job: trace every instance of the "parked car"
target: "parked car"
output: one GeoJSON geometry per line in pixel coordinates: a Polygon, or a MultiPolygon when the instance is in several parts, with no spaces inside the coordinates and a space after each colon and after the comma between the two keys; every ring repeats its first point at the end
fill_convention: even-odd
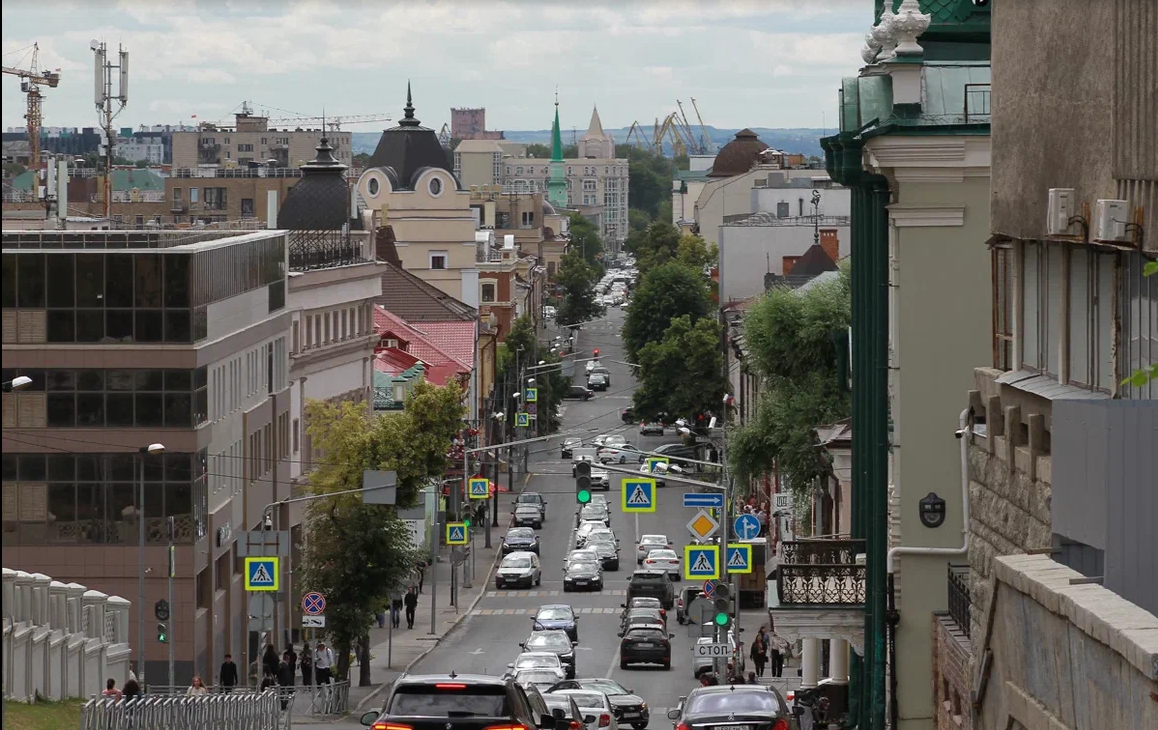
{"type": "Polygon", "coordinates": [[[594,391],[584,386],[578,385],[572,385],[564,394],[564,399],[577,399],[586,401],[593,397],[594,397],[594,391]]]}
{"type": "Polygon", "coordinates": [[[638,569],[632,575],[627,590],[627,600],[641,596],[646,596],[660,599],[663,609],[670,610],[674,604],[674,588],[668,578],[666,571],[660,570],[638,569]]]}
{"type": "Polygon", "coordinates": [[[572,437],[572,438],[565,438],[561,445],[561,458],[566,459],[571,459],[573,454],[573,449],[582,446],[583,442],[581,438],[572,437]]]}
{"type": "Polygon", "coordinates": [[[380,730],[403,727],[419,730],[443,730],[447,724],[462,730],[479,730],[498,725],[543,730],[555,730],[555,721],[538,691],[532,688],[533,696],[520,688],[512,677],[499,677],[475,675],[451,675],[401,675],[391,684],[382,710],[367,712],[360,717],[361,725],[380,730]]]}
{"type": "Polygon", "coordinates": [[[668,711],[668,716],[680,730],[705,730],[733,726],[738,726],[758,730],[788,730],[793,725],[790,710],[778,691],[769,686],[744,684],[697,687],[681,700],[679,706],[668,711]]]}
{"type": "Polygon", "coordinates": [[[614,680],[603,678],[583,678],[585,679],[564,680],[552,686],[543,697],[549,703],[553,692],[563,689],[582,689],[602,692],[607,697],[611,704],[617,719],[623,724],[630,724],[637,730],[642,730],[647,727],[649,720],[649,712],[647,704],[641,697],[614,680]]]}
{"type": "Polygon", "coordinates": [[[671,548],[672,544],[666,535],[656,534],[646,534],[641,536],[636,549],[636,555],[637,565],[642,563],[647,557],[652,550],[660,549],[671,548]]]}
{"type": "Polygon", "coordinates": [[[504,555],[516,552],[527,552],[540,553],[540,540],[531,527],[511,527],[504,536],[501,549],[504,555]]]}
{"type": "Polygon", "coordinates": [[[495,580],[497,588],[525,585],[527,588],[541,584],[541,568],[538,555],[530,552],[515,552],[504,557],[497,570],[495,580]]]}
{"type": "Polygon", "coordinates": [[[625,670],[632,664],[644,663],[661,664],[666,671],[671,669],[671,640],[675,635],[665,632],[662,628],[654,626],[634,626],[619,634],[621,639],[620,650],[620,667],[625,670]]]}
{"type": "Polygon", "coordinates": [[[663,435],[665,431],[663,424],[659,423],[655,423],[641,422],[639,428],[640,435],[663,435]]]}

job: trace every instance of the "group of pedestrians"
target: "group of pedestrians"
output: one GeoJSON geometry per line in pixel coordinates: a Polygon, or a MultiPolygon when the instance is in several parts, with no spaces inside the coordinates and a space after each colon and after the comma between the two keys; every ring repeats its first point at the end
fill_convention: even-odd
{"type": "MultiPolygon", "coordinates": [[[[296,676],[300,667],[303,686],[326,685],[331,683],[334,664],[334,653],[323,641],[318,641],[315,649],[311,649],[308,642],[304,643],[300,656],[291,644],[279,657],[275,648],[272,644],[267,645],[262,657],[263,678],[260,687],[264,689],[272,687],[293,687],[296,683],[296,676]]],[[[232,684],[226,685],[225,678],[228,677],[236,683],[236,667],[227,654],[221,669],[221,681],[223,688],[232,689],[232,684]]]]}
{"type": "Polygon", "coordinates": [[[755,676],[761,679],[764,675],[767,666],[771,677],[782,677],[787,646],[785,641],[769,631],[767,625],[762,625],[751,642],[749,655],[755,667],[755,676]]]}
{"type": "MultiPolygon", "coordinates": [[[[419,593],[423,592],[425,573],[427,566],[426,561],[420,560],[416,565],[413,578],[414,582],[408,587],[405,593],[397,592],[391,595],[388,607],[391,628],[397,629],[401,627],[401,621],[404,610],[408,630],[414,628],[419,593]]],[[[383,611],[377,614],[378,628],[386,628],[387,613],[383,611]]]]}

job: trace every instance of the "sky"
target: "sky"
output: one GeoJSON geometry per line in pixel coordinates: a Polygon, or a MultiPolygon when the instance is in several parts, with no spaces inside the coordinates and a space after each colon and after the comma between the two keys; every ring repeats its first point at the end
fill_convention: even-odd
{"type": "MultiPolygon", "coordinates": [[[[401,116],[407,81],[411,81],[418,118],[437,131],[449,118],[449,107],[486,107],[488,129],[549,129],[557,88],[563,129],[586,128],[595,104],[607,129],[650,123],[674,110],[679,98],[695,124],[689,98],[694,97],[706,124],[721,127],[833,127],[840,78],[857,72],[862,41],[872,22],[872,0],[505,0],[355,0],[263,3],[246,0],[43,0],[2,3],[3,65],[28,65],[27,47],[38,41],[40,68],[61,70],[60,86],[44,90],[43,126],[94,127],[92,39],[105,41],[113,52],[119,43],[129,51],[129,102],[113,124],[118,127],[204,121],[232,121],[231,115],[246,99],[273,117],[328,114],[401,116]]],[[[2,128],[22,126],[25,100],[15,76],[3,76],[2,128]]],[[[374,132],[389,122],[345,126],[351,131],[374,132]]]]}

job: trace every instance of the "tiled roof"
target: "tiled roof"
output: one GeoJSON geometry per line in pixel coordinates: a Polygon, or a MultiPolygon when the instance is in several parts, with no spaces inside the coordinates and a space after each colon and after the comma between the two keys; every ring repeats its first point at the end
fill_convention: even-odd
{"type": "Polygon", "coordinates": [[[408,369],[421,362],[418,358],[397,348],[387,348],[376,352],[373,362],[375,371],[389,374],[393,376],[399,375],[408,369]]]}
{"type": "MultiPolygon", "coordinates": [[[[473,368],[473,359],[468,363],[444,351],[426,332],[407,322],[402,318],[378,305],[375,309],[375,330],[380,332],[388,330],[398,334],[410,332],[407,353],[421,360],[431,368],[450,363],[458,372],[469,373],[473,368]]],[[[474,344],[473,327],[469,339],[472,348],[474,344]]],[[[453,337],[454,333],[444,333],[442,339],[453,337]]]]}
{"type": "Polygon", "coordinates": [[[382,293],[375,302],[408,322],[434,322],[467,321],[473,322],[477,320],[477,310],[454,298],[402,268],[386,263],[381,270],[382,293]]]}
{"type": "Polygon", "coordinates": [[[457,322],[421,322],[421,329],[438,348],[460,361],[473,366],[476,354],[475,331],[476,325],[475,321],[465,322],[457,322]]]}

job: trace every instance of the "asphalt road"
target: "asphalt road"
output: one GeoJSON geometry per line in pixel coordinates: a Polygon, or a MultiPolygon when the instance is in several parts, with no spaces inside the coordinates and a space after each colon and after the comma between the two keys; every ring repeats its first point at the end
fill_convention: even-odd
{"type": "MultiPolygon", "coordinates": [[[[569,603],[580,615],[577,666],[579,677],[611,677],[643,697],[651,710],[651,728],[670,727],[665,710],[678,704],[678,698],[696,685],[692,671],[691,643],[688,632],[671,617],[668,630],[674,633],[672,669],[650,668],[619,669],[619,615],[634,562],[635,547],[638,534],[665,533],[680,554],[689,536],[685,526],[693,511],[681,507],[682,488],[673,485],[659,491],[656,513],[626,515],[621,512],[620,475],[612,474],[608,501],[612,510],[612,526],[620,540],[622,562],[619,571],[606,573],[604,590],[597,593],[563,593],[562,561],[572,546],[576,506],[569,462],[560,458],[558,441],[533,445],[529,463],[533,475],[525,489],[542,493],[548,502],[546,522],[541,531],[542,586],[529,590],[494,590],[493,583],[476,607],[412,672],[421,673],[471,672],[501,674],[520,652],[519,645],[531,632],[531,617],[540,604],[569,603]]],[[[619,413],[628,406],[635,383],[626,364],[618,335],[623,316],[617,307],[603,320],[586,326],[580,336],[581,357],[590,357],[590,350],[599,347],[601,361],[611,371],[611,387],[588,402],[565,401],[562,431],[593,428],[595,433],[621,433],[645,451],[677,439],[675,434],[641,437],[636,426],[624,426],[619,413]]]]}

